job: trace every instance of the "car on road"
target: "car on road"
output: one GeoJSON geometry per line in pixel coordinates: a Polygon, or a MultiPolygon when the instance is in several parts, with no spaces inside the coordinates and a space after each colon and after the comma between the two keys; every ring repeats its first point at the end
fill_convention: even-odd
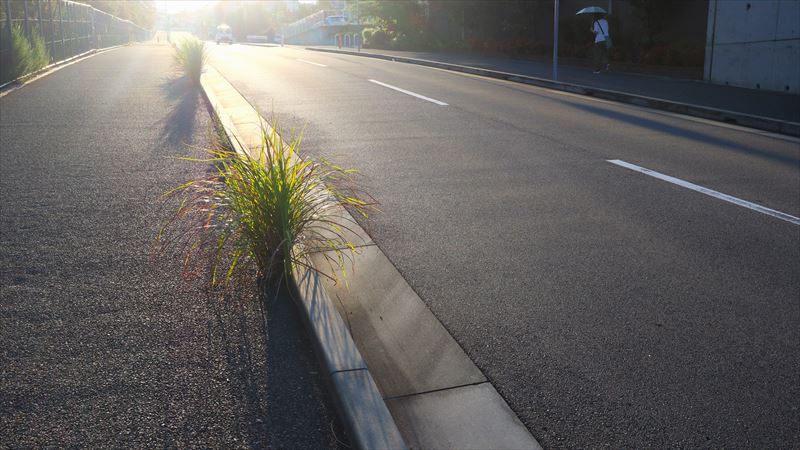
{"type": "Polygon", "coordinates": [[[223,41],[231,45],[233,42],[233,37],[231,29],[228,25],[222,24],[216,28],[215,39],[216,43],[220,45],[223,41]]]}

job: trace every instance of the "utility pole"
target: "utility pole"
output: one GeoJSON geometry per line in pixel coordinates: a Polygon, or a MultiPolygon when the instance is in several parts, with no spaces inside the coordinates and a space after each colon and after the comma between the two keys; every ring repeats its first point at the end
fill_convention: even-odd
{"type": "Polygon", "coordinates": [[[553,46],[553,60],[552,79],[557,82],[558,76],[558,47],[559,25],[559,0],[554,0],[554,23],[553,46]]]}

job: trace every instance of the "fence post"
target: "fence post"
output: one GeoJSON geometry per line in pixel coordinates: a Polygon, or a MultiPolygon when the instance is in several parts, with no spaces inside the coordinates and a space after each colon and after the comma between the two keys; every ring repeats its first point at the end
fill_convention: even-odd
{"type": "Polygon", "coordinates": [[[48,43],[50,47],[50,54],[53,61],[57,60],[55,45],[55,34],[53,20],[53,6],[51,2],[48,2],[48,6],[47,9],[49,17],[48,19],[49,25],[49,39],[48,43]]]}
{"type": "Polygon", "coordinates": [[[37,11],[37,15],[38,31],[41,35],[43,39],[44,37],[43,24],[42,15],[41,0],[34,0],[36,1],[37,11]]]}
{"type": "Polygon", "coordinates": [[[11,45],[13,37],[12,29],[12,21],[10,5],[10,0],[5,0],[6,22],[6,26],[8,37],[9,49],[11,45]]]}
{"type": "Polygon", "coordinates": [[[23,4],[24,24],[24,29],[27,37],[29,41],[32,41],[32,36],[29,21],[28,14],[29,16],[28,8],[28,4],[27,0],[23,0],[23,4]]]}
{"type": "Polygon", "coordinates": [[[91,25],[91,43],[93,48],[98,49],[99,45],[97,38],[95,23],[95,8],[89,9],[89,13],[91,25]]]}
{"type": "Polygon", "coordinates": [[[559,26],[559,0],[554,0],[554,19],[553,50],[552,75],[552,79],[557,82],[558,79],[558,48],[559,26]]]}
{"type": "Polygon", "coordinates": [[[61,4],[61,0],[57,0],[58,7],[59,23],[60,32],[61,38],[61,59],[66,59],[65,37],[63,19],[62,9],[61,4]]]}

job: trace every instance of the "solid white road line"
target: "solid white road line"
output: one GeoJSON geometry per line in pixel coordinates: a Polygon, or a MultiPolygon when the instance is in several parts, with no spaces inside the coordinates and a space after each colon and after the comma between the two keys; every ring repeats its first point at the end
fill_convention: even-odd
{"type": "Polygon", "coordinates": [[[302,59],[297,59],[297,61],[321,67],[327,67],[327,65],[322,64],[306,60],[302,59]]]}
{"type": "Polygon", "coordinates": [[[447,106],[448,104],[416,93],[394,86],[375,80],[369,79],[368,81],[406,94],[434,103],[441,106],[447,106]]]}
{"type": "Polygon", "coordinates": [[[800,218],[775,210],[747,201],[713,190],[670,176],[620,160],[607,160],[607,162],[635,171],[639,172],[664,181],[707,195],[768,215],[800,226],[800,218]]]}

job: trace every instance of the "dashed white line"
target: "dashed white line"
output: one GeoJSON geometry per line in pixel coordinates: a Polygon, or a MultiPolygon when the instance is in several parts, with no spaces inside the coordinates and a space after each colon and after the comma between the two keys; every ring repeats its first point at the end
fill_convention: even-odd
{"type": "Polygon", "coordinates": [[[327,65],[314,62],[302,59],[296,59],[297,61],[302,62],[308,64],[314,65],[320,67],[327,67],[327,65]]]}
{"type": "Polygon", "coordinates": [[[373,79],[369,79],[368,81],[406,94],[412,96],[434,103],[441,106],[448,106],[448,104],[444,102],[427,97],[404,89],[381,82],[373,79]]]}
{"type": "Polygon", "coordinates": [[[670,183],[713,197],[765,214],[800,226],[800,218],[744,200],[710,189],[664,174],[620,160],[606,160],[608,162],[670,183]]]}

